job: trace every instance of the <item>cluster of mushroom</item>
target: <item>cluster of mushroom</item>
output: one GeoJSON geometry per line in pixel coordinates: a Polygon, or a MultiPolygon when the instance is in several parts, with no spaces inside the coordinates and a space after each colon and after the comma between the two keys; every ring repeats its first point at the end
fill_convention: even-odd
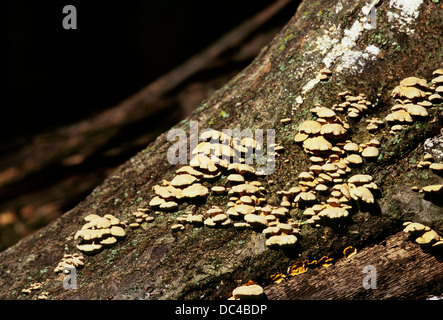
{"type": "Polygon", "coordinates": [[[427,108],[432,107],[434,103],[442,102],[442,96],[438,93],[443,91],[443,69],[439,69],[432,73],[438,76],[433,80],[433,84],[431,87],[424,78],[410,77],[404,79],[400,82],[399,86],[395,87],[391,94],[397,104],[394,105],[391,109],[392,112],[387,115],[384,119],[392,126],[390,133],[395,134],[403,129],[407,125],[413,123],[415,119],[419,119],[428,117],[428,113],[427,108]]]}
{"type": "Polygon", "coordinates": [[[368,124],[366,129],[370,132],[372,133],[376,131],[381,127],[385,125],[384,121],[382,119],[375,117],[374,117],[371,119],[366,120],[366,124],[367,122],[368,124]]]}
{"type": "MultiPolygon", "coordinates": [[[[239,171],[228,176],[227,180],[232,183],[240,183],[245,181],[243,176],[249,170],[250,166],[242,164],[245,160],[241,156],[244,154],[253,152],[255,150],[260,150],[262,147],[257,141],[251,138],[234,139],[217,130],[209,130],[202,133],[200,137],[203,141],[199,143],[195,149],[191,151],[191,156],[190,165],[179,168],[176,172],[177,175],[170,181],[163,180],[163,186],[156,185],[152,188],[156,196],[149,203],[151,207],[167,211],[176,211],[178,208],[178,202],[206,198],[209,193],[209,189],[201,183],[205,181],[210,181],[220,177],[223,172],[230,169],[230,165],[235,164],[242,166],[239,171]]],[[[218,194],[225,192],[224,187],[216,186],[210,190],[218,194]]]]}
{"type": "Polygon", "coordinates": [[[119,239],[124,238],[126,234],[124,229],[121,227],[123,226],[117,218],[112,215],[107,214],[102,217],[94,214],[90,214],[84,218],[86,222],[81,229],[77,231],[74,237],[74,241],[80,239],[80,243],[76,247],[85,254],[94,254],[100,251],[105,247],[109,247],[115,245],[119,239]]]}
{"type": "Polygon", "coordinates": [[[34,283],[33,283],[27,288],[22,289],[22,293],[29,294],[33,291],[41,289],[42,285],[42,283],[36,282],[34,283]]]}
{"type": "Polygon", "coordinates": [[[320,70],[318,78],[322,81],[326,81],[327,80],[332,76],[332,72],[331,70],[327,68],[324,68],[320,70]]]}
{"type": "MultiPolygon", "coordinates": [[[[428,168],[438,175],[442,175],[443,171],[443,163],[435,162],[433,157],[430,153],[425,153],[422,160],[417,164],[417,168],[428,168]]],[[[423,193],[431,198],[439,196],[443,194],[443,184],[437,184],[433,185],[429,185],[424,187],[420,189],[414,185],[411,189],[414,191],[418,191],[419,193],[423,193]]]]}
{"type": "Polygon", "coordinates": [[[375,202],[373,191],[378,189],[377,185],[372,181],[372,177],[369,175],[358,174],[350,177],[347,183],[337,184],[332,187],[332,191],[326,203],[317,204],[307,208],[303,213],[303,215],[308,217],[307,223],[317,226],[323,221],[334,221],[337,219],[343,219],[349,216],[349,210],[353,209],[352,201],[359,201],[370,204],[375,202]]]}
{"type": "Polygon", "coordinates": [[[432,249],[443,249],[443,238],[436,232],[427,226],[420,223],[414,222],[406,222],[403,224],[405,227],[403,231],[409,234],[412,239],[417,243],[425,247],[429,247],[432,249]]]}
{"type": "Polygon", "coordinates": [[[151,216],[147,213],[149,209],[142,208],[138,208],[135,212],[132,213],[132,219],[129,221],[123,221],[121,225],[124,226],[129,225],[130,229],[135,229],[139,227],[144,222],[150,223],[150,222],[154,221],[155,218],[151,216]]]}
{"type": "Polygon", "coordinates": [[[221,187],[214,192],[214,187],[210,189],[217,195],[221,192],[228,192],[229,198],[226,211],[217,206],[213,206],[204,213],[196,215],[189,213],[183,216],[177,218],[177,223],[171,226],[171,229],[177,231],[185,229],[184,224],[190,224],[196,226],[204,226],[212,228],[222,228],[232,226],[238,229],[252,228],[252,229],[263,232],[269,239],[265,242],[269,247],[276,248],[293,246],[297,241],[296,235],[299,231],[297,222],[289,217],[289,210],[284,207],[278,207],[267,205],[267,200],[263,193],[265,189],[260,182],[253,179],[255,176],[255,169],[247,164],[228,164],[227,172],[230,173],[226,178],[230,187],[227,188],[221,187]]]}
{"type": "MultiPolygon", "coordinates": [[[[33,283],[27,288],[22,289],[22,293],[29,294],[30,294],[34,291],[40,290],[41,289],[43,284],[38,282],[34,282],[36,283],[33,283]]],[[[42,291],[37,297],[38,300],[48,300],[49,298],[49,292],[46,291],[42,291]]]]}
{"type": "Polygon", "coordinates": [[[84,264],[84,257],[80,254],[75,253],[73,254],[65,254],[54,270],[55,273],[62,272],[67,268],[78,268],[83,266],[84,264]]]}
{"type": "Polygon", "coordinates": [[[318,120],[309,120],[302,123],[297,134],[294,139],[297,143],[302,142],[305,152],[311,155],[310,160],[315,163],[310,167],[308,172],[299,173],[299,185],[281,193],[282,199],[281,206],[292,207],[291,201],[297,206],[311,203],[317,200],[319,195],[328,193],[332,187],[329,198],[325,202],[306,209],[303,214],[308,217],[308,223],[316,225],[323,219],[338,219],[347,217],[351,208],[349,202],[353,200],[359,200],[370,203],[375,201],[370,189],[377,189],[376,183],[371,183],[373,177],[365,175],[356,175],[350,178],[346,184],[342,182],[353,166],[360,166],[363,162],[363,158],[369,160],[378,158],[379,152],[378,147],[380,142],[374,139],[369,142],[360,145],[349,140],[348,131],[349,126],[340,119],[332,109],[321,107],[310,110],[318,115],[318,120]]]}
{"type": "Polygon", "coordinates": [[[341,92],[337,95],[344,101],[339,104],[334,104],[331,109],[338,112],[347,112],[347,116],[354,119],[358,118],[364,114],[368,109],[368,108],[373,107],[373,103],[369,102],[364,92],[356,96],[352,96],[350,90],[345,91],[341,92]]]}

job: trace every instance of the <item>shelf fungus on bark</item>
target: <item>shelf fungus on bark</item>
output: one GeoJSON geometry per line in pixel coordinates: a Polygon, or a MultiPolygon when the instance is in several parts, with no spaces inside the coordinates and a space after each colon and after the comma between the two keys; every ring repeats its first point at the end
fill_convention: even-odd
{"type": "Polygon", "coordinates": [[[443,238],[437,232],[433,230],[429,227],[417,222],[406,222],[402,225],[406,226],[403,230],[404,232],[409,234],[410,238],[420,245],[432,249],[436,249],[440,250],[443,249],[443,238]]]}
{"type": "Polygon", "coordinates": [[[261,299],[265,298],[265,296],[264,291],[262,287],[256,284],[252,284],[248,285],[245,285],[235,288],[232,293],[232,297],[229,298],[229,300],[250,300],[261,299]]]}
{"type": "Polygon", "coordinates": [[[84,266],[85,259],[84,259],[83,255],[76,253],[72,254],[65,254],[54,270],[55,273],[62,272],[66,269],[75,268],[80,268],[84,266]]]}
{"type": "Polygon", "coordinates": [[[87,254],[94,254],[102,250],[103,248],[115,245],[119,239],[123,239],[126,234],[120,223],[119,219],[118,219],[112,215],[108,214],[103,217],[93,214],[85,217],[86,224],[83,225],[81,229],[77,231],[74,237],[74,241],[80,239],[80,243],[77,245],[77,249],[87,254]]]}

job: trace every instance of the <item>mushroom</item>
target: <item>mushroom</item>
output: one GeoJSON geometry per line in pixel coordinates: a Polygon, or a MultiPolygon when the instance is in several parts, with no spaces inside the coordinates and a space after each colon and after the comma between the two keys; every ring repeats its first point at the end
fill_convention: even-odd
{"type": "Polygon", "coordinates": [[[244,177],[240,174],[230,174],[227,178],[228,181],[232,183],[241,183],[245,181],[244,177]]]}
{"type": "Polygon", "coordinates": [[[238,174],[243,175],[247,174],[247,173],[251,174],[255,174],[255,170],[252,166],[245,164],[233,163],[228,165],[228,171],[230,171],[235,170],[238,174]]]}
{"type": "Polygon", "coordinates": [[[428,89],[429,87],[429,85],[428,85],[426,80],[415,77],[409,77],[404,79],[400,82],[400,86],[409,87],[419,86],[428,89]]]}
{"type": "Polygon", "coordinates": [[[94,254],[98,252],[102,249],[102,245],[101,244],[97,244],[93,243],[91,244],[81,244],[76,246],[77,248],[78,249],[84,253],[89,254],[94,254]]]}
{"type": "Polygon", "coordinates": [[[172,201],[168,201],[161,204],[160,203],[159,209],[162,210],[169,211],[173,211],[177,209],[178,208],[178,204],[176,202],[172,201]]]}
{"type": "Polygon", "coordinates": [[[73,254],[65,254],[54,270],[55,273],[62,272],[63,272],[66,267],[68,267],[72,266],[76,268],[80,268],[80,267],[84,266],[84,257],[80,254],[75,253],[73,254]]]}
{"type": "Polygon", "coordinates": [[[402,230],[406,233],[412,234],[416,234],[418,233],[420,234],[426,231],[431,230],[430,228],[420,223],[414,222],[404,222],[405,228],[402,230]]]}
{"type": "Polygon", "coordinates": [[[263,228],[267,226],[268,222],[265,217],[250,213],[244,216],[244,220],[250,225],[253,227],[259,227],[263,228]]]}
{"type": "Polygon", "coordinates": [[[256,284],[251,284],[253,285],[247,285],[238,287],[234,289],[232,294],[233,294],[232,298],[239,300],[240,300],[260,299],[264,298],[264,292],[262,287],[256,284]]]}
{"type": "Polygon", "coordinates": [[[310,181],[314,180],[314,179],[313,175],[308,172],[301,172],[298,177],[298,178],[303,180],[306,181],[310,181]]]}
{"type": "Polygon", "coordinates": [[[357,144],[353,142],[349,142],[344,145],[343,149],[348,152],[359,152],[359,148],[358,144],[357,144]]]}
{"type": "Polygon", "coordinates": [[[336,219],[348,217],[349,213],[345,208],[329,206],[327,207],[318,213],[318,216],[321,217],[326,217],[330,219],[336,219]]]}
{"type": "Polygon", "coordinates": [[[409,113],[403,110],[398,110],[391,113],[387,115],[389,116],[386,116],[385,120],[389,122],[409,122],[409,123],[413,122],[413,120],[409,113]]]}
{"type": "Polygon", "coordinates": [[[361,199],[363,201],[367,203],[374,203],[374,197],[370,190],[368,188],[361,186],[357,187],[351,187],[350,190],[351,197],[355,200],[361,199]]]}
{"type": "Polygon", "coordinates": [[[295,245],[297,241],[297,237],[296,236],[291,234],[292,235],[280,235],[272,236],[268,239],[266,241],[266,245],[271,248],[277,248],[275,247],[286,248],[291,247],[295,245]]]}
{"type": "Polygon", "coordinates": [[[433,163],[431,164],[430,164],[429,168],[435,172],[440,173],[443,171],[443,163],[433,163]]]}
{"type": "Polygon", "coordinates": [[[426,97],[426,96],[425,92],[415,87],[409,87],[400,85],[395,88],[392,92],[391,96],[395,98],[397,97],[402,98],[404,98],[412,100],[418,98],[422,98],[426,97]]]}
{"type": "Polygon", "coordinates": [[[209,194],[209,190],[204,186],[198,183],[196,183],[183,189],[182,194],[183,197],[186,198],[193,199],[198,198],[205,197],[209,194]]]}
{"type": "Polygon", "coordinates": [[[300,132],[299,132],[295,135],[294,140],[297,144],[298,143],[302,142],[308,138],[309,136],[310,135],[300,132]]]}
{"type": "Polygon", "coordinates": [[[280,228],[277,226],[271,226],[262,230],[262,233],[266,235],[265,236],[269,237],[272,236],[279,235],[281,232],[280,228]]]}
{"type": "Polygon", "coordinates": [[[239,204],[241,205],[235,205],[237,206],[233,207],[236,212],[243,215],[253,214],[256,210],[254,206],[252,206],[244,204],[239,204]]]}
{"type": "Polygon", "coordinates": [[[217,195],[224,194],[222,193],[226,192],[226,188],[222,186],[213,186],[211,189],[211,191],[217,194],[217,195]]]}
{"type": "Polygon", "coordinates": [[[443,68],[438,68],[440,69],[436,69],[435,72],[434,70],[432,74],[435,75],[440,76],[438,75],[443,75],[443,68]]]}
{"type": "Polygon", "coordinates": [[[407,104],[403,107],[405,107],[405,109],[410,115],[420,117],[427,117],[428,115],[428,113],[425,107],[419,105],[413,104],[407,104]]]}
{"type": "Polygon", "coordinates": [[[332,149],[332,144],[323,137],[319,136],[320,137],[315,137],[306,139],[303,143],[303,148],[307,151],[315,153],[320,152],[328,151],[332,149]]]}
{"type": "Polygon", "coordinates": [[[290,118],[283,118],[285,119],[281,119],[280,122],[282,125],[286,125],[292,122],[292,119],[290,118]]]}
{"type": "Polygon", "coordinates": [[[307,120],[302,123],[299,129],[299,133],[303,133],[305,134],[312,135],[320,133],[322,125],[317,121],[311,120],[307,120]]]}
{"type": "Polygon", "coordinates": [[[297,202],[303,201],[308,202],[317,200],[316,199],[316,197],[314,193],[312,192],[301,192],[295,197],[294,202],[295,203],[299,203],[297,202]]]}
{"type": "Polygon", "coordinates": [[[362,156],[366,158],[377,158],[379,156],[379,152],[378,148],[374,147],[368,147],[364,149],[362,153],[362,156]]]}
{"type": "Polygon", "coordinates": [[[206,156],[200,154],[196,154],[192,159],[191,158],[190,165],[195,168],[197,167],[201,169],[206,170],[211,173],[218,171],[217,167],[211,159],[206,156]]]}
{"type": "Polygon", "coordinates": [[[183,230],[185,229],[184,225],[183,225],[179,223],[171,225],[171,230],[176,232],[179,231],[183,230]]]}
{"type": "Polygon", "coordinates": [[[114,237],[119,238],[117,239],[125,237],[126,233],[125,233],[124,229],[119,226],[112,226],[110,229],[110,234],[114,237]]]}
{"type": "Polygon", "coordinates": [[[436,93],[433,94],[428,97],[428,100],[432,103],[438,103],[442,101],[443,99],[443,98],[440,94],[436,93]]]}
{"type": "Polygon", "coordinates": [[[347,259],[351,258],[353,256],[357,253],[357,249],[356,248],[352,246],[350,246],[346,247],[343,251],[343,253],[346,258],[347,259]]]}
{"type": "Polygon", "coordinates": [[[368,183],[372,181],[372,176],[368,175],[360,174],[359,174],[351,176],[348,180],[348,183],[351,183],[357,186],[362,185],[366,183],[368,183]]]}
{"type": "Polygon", "coordinates": [[[198,178],[204,177],[202,176],[205,175],[201,172],[190,166],[184,166],[175,171],[177,172],[175,173],[186,173],[194,176],[198,178]]]}
{"type": "Polygon", "coordinates": [[[347,132],[347,131],[341,124],[337,123],[329,123],[322,125],[320,133],[327,136],[328,137],[336,139],[339,138],[343,137],[347,132]]]}
{"type": "Polygon", "coordinates": [[[188,174],[184,173],[186,174],[180,174],[176,176],[172,179],[171,184],[174,187],[183,188],[188,186],[199,180],[195,176],[188,174]]]}
{"type": "Polygon", "coordinates": [[[362,157],[356,154],[352,154],[346,157],[346,161],[351,164],[358,165],[363,163],[363,161],[362,157]]]}
{"type": "Polygon", "coordinates": [[[432,78],[432,82],[435,84],[443,84],[443,75],[441,75],[437,77],[433,79],[432,78]]]}
{"type": "Polygon", "coordinates": [[[438,241],[441,241],[442,239],[438,234],[438,233],[433,230],[430,230],[425,232],[414,240],[421,245],[430,245],[438,241]]]}
{"type": "Polygon", "coordinates": [[[429,185],[424,187],[419,191],[429,194],[433,194],[438,195],[443,194],[443,184],[439,184],[437,185],[429,185]]]}

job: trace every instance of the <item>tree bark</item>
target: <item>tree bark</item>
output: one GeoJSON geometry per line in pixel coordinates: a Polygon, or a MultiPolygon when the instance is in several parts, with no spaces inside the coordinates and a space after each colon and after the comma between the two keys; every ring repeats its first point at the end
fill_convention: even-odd
{"type": "MultiPolygon", "coordinates": [[[[415,76],[431,81],[433,70],[442,66],[443,14],[439,4],[431,1],[412,1],[410,7],[402,6],[405,1],[374,1],[368,3],[364,1],[303,1],[294,16],[250,65],[204,102],[186,119],[173,128],[189,131],[189,121],[198,121],[200,130],[210,127],[219,130],[226,128],[276,129],[276,144],[284,146],[284,152],[277,158],[274,174],[260,178],[270,204],[280,204],[276,192],[296,185],[298,174],[311,166],[308,156],[293,140],[302,121],[311,118],[309,110],[318,104],[328,107],[341,102],[338,93],[348,89],[353,95],[363,94],[376,105],[360,120],[350,120],[353,141],[360,143],[376,138],[381,142],[379,159],[351,172],[370,174],[378,186],[380,193],[375,206],[360,206],[344,225],[313,227],[302,223],[297,249],[290,251],[267,249],[264,234],[251,230],[195,228],[188,225],[184,232],[172,233],[169,226],[191,208],[196,213],[202,213],[213,205],[226,206],[227,198],[208,197],[204,203],[191,205],[181,204],[178,212],[157,214],[149,212],[155,219],[141,228],[127,231],[127,237],[112,247],[92,256],[87,256],[85,266],[78,271],[77,290],[65,290],[62,285],[63,276],[52,272],[65,253],[78,252],[72,238],[88,214],[112,214],[122,220],[129,219],[138,208],[149,208],[148,203],[153,197],[152,187],[164,180],[171,180],[178,166],[167,163],[166,153],[172,142],[167,141],[167,132],[116,170],[83,201],[56,221],[0,254],[0,299],[37,299],[38,291],[27,294],[21,291],[38,281],[51,299],[217,299],[229,297],[235,287],[252,280],[264,286],[268,297],[274,299],[364,299],[419,299],[442,293],[441,258],[411,242],[401,231],[405,221],[421,221],[443,236],[442,205],[411,191],[411,187],[440,183],[442,178],[430,170],[417,168],[415,163],[423,157],[423,141],[439,134],[442,126],[442,105],[433,105],[426,120],[417,121],[395,136],[389,134],[389,124],[372,135],[366,129],[366,119],[377,117],[384,119],[395,102],[391,97],[392,90],[406,77],[415,76]],[[318,259],[324,256],[336,258],[332,267],[315,269],[278,284],[271,284],[271,275],[284,271],[296,261],[318,259]],[[367,263],[377,268],[377,290],[366,290],[360,285],[364,275],[361,270],[367,263]],[[341,251],[351,245],[360,252],[346,261],[341,251]],[[372,7],[376,12],[376,28],[364,21],[372,7]],[[325,66],[333,72],[325,82],[316,77],[325,66]],[[293,121],[284,127],[279,120],[289,117],[293,121]]],[[[290,215],[301,222],[305,220],[300,209],[293,208],[290,215]]]]}

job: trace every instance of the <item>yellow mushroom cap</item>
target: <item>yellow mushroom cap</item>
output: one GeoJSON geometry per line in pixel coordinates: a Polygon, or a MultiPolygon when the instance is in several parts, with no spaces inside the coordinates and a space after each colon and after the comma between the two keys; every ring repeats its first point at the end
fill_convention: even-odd
{"type": "Polygon", "coordinates": [[[344,148],[345,151],[352,152],[357,152],[359,151],[359,147],[358,144],[357,144],[353,142],[349,142],[345,144],[343,148],[344,148]]]}
{"type": "Polygon", "coordinates": [[[302,123],[299,129],[300,134],[301,133],[310,134],[316,134],[320,133],[322,125],[317,121],[311,120],[307,120],[302,123]]]}
{"type": "Polygon", "coordinates": [[[343,136],[347,131],[341,124],[335,123],[327,123],[322,125],[320,133],[323,135],[336,136],[343,136]]]}
{"type": "Polygon", "coordinates": [[[428,116],[428,113],[425,107],[419,105],[413,104],[406,104],[405,107],[405,109],[410,115],[415,116],[425,117],[428,116]]]}
{"type": "Polygon", "coordinates": [[[374,147],[368,147],[364,149],[362,153],[362,156],[366,158],[374,158],[379,156],[379,152],[378,148],[374,147]]]}
{"type": "Polygon", "coordinates": [[[179,174],[172,179],[171,184],[172,186],[177,187],[184,187],[188,186],[192,184],[196,181],[198,180],[195,176],[188,174],[179,174]]]}
{"type": "Polygon", "coordinates": [[[409,99],[422,98],[426,97],[426,93],[419,89],[414,87],[398,86],[392,91],[392,96],[395,97],[405,98],[409,99]]]}
{"type": "Polygon", "coordinates": [[[374,197],[370,190],[368,188],[361,186],[358,187],[350,189],[350,193],[352,198],[356,200],[360,199],[365,202],[368,203],[374,203],[374,197]]]}
{"type": "Polygon", "coordinates": [[[331,118],[336,116],[336,113],[332,110],[328,108],[324,107],[321,107],[317,108],[311,109],[311,112],[316,113],[319,118],[331,118]]]}
{"type": "Polygon", "coordinates": [[[352,154],[347,157],[346,158],[347,161],[352,164],[359,164],[363,163],[363,160],[361,156],[356,154],[352,154]]]}
{"type": "Polygon", "coordinates": [[[236,299],[256,299],[262,297],[264,294],[263,288],[261,286],[254,284],[251,285],[241,286],[233,290],[233,298],[236,299]]]}
{"type": "Polygon", "coordinates": [[[317,137],[311,138],[306,139],[303,143],[303,147],[307,150],[312,151],[327,151],[332,149],[332,144],[324,138],[321,136],[317,137]]]}
{"type": "Polygon", "coordinates": [[[416,242],[422,245],[429,244],[431,244],[442,239],[438,234],[438,233],[433,230],[428,230],[430,231],[427,231],[420,236],[415,239],[416,242]]]}
{"type": "Polygon", "coordinates": [[[398,110],[391,113],[386,116],[385,120],[389,122],[396,122],[394,121],[403,122],[413,122],[413,120],[411,116],[407,111],[403,110],[398,110]]]}
{"type": "Polygon", "coordinates": [[[183,189],[182,193],[183,197],[188,198],[206,197],[208,195],[209,191],[206,187],[198,183],[196,183],[183,189]]]}
{"type": "Polygon", "coordinates": [[[443,184],[439,184],[437,185],[429,185],[422,188],[423,192],[428,193],[432,193],[439,194],[443,192],[443,184]]]}
{"type": "Polygon", "coordinates": [[[416,85],[426,88],[429,88],[429,85],[428,85],[426,80],[415,77],[409,77],[404,79],[400,82],[401,87],[402,86],[409,87],[417,86],[416,85]]]}
{"type": "Polygon", "coordinates": [[[439,171],[443,171],[443,163],[432,163],[429,167],[431,170],[441,172],[439,171]]]}

